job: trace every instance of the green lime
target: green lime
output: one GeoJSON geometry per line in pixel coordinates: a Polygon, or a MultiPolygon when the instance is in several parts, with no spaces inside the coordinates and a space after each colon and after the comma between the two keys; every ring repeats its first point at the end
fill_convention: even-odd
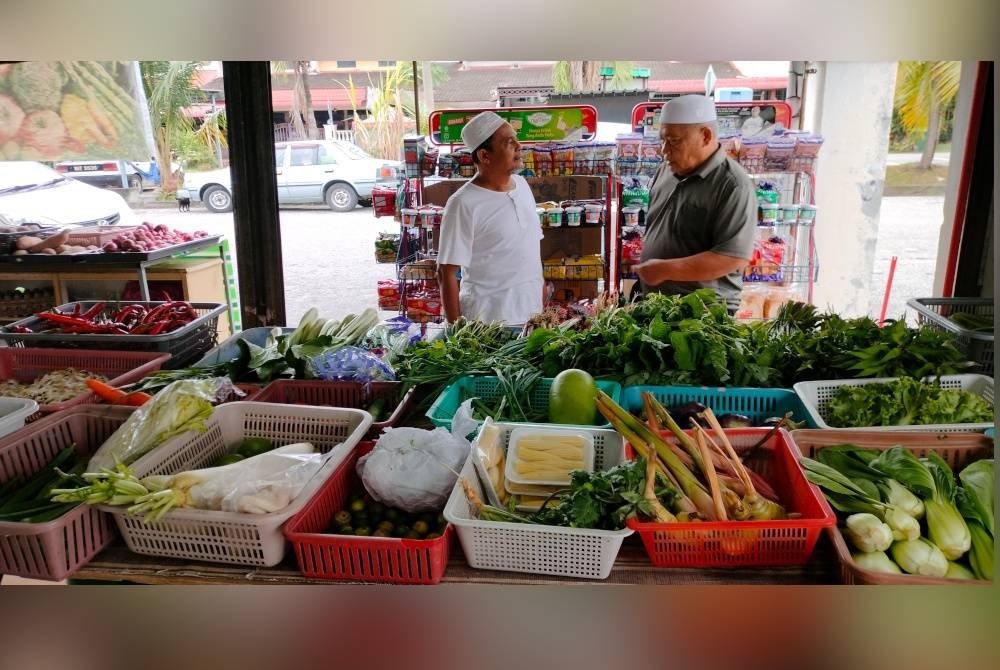
{"type": "Polygon", "coordinates": [[[231,453],[223,456],[216,461],[216,465],[219,466],[226,465],[238,462],[244,459],[244,456],[238,453],[231,453]]]}
{"type": "Polygon", "coordinates": [[[268,439],[259,437],[251,437],[243,440],[235,452],[247,458],[261,454],[274,449],[273,443],[268,439]]]}

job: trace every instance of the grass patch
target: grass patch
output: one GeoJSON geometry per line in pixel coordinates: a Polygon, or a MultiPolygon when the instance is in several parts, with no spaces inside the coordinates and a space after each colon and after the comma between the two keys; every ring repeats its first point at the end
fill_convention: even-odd
{"type": "Polygon", "coordinates": [[[890,165],[886,167],[885,187],[913,187],[924,188],[939,187],[943,189],[947,183],[949,166],[945,165],[934,164],[928,169],[922,169],[916,163],[900,165],[890,165]]]}

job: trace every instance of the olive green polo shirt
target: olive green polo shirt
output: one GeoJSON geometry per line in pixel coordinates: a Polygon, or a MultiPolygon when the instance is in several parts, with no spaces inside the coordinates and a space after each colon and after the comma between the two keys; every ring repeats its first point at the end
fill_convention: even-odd
{"type": "MultiPolygon", "coordinates": [[[[756,222],[756,192],[751,180],[741,166],[719,147],[699,168],[686,178],[678,179],[665,163],[659,168],[652,183],[641,260],[682,258],[706,251],[749,260],[753,251],[756,222]]],[[[657,285],[642,285],[643,291],[673,294],[687,294],[699,288],[710,288],[716,291],[732,310],[738,308],[742,286],[742,271],[737,271],[717,279],[698,282],[669,280],[657,285]]]]}

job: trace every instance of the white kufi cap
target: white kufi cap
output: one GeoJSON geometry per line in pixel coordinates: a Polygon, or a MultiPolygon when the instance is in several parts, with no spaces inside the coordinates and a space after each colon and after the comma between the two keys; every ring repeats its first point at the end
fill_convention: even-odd
{"type": "Polygon", "coordinates": [[[461,134],[464,143],[469,150],[473,151],[488,139],[505,123],[504,119],[492,111],[484,111],[471,119],[462,129],[461,134]]]}
{"type": "Polygon", "coordinates": [[[715,104],[712,98],[702,95],[684,95],[668,101],[662,108],[660,120],[661,124],[692,124],[707,123],[717,120],[715,104]]]}

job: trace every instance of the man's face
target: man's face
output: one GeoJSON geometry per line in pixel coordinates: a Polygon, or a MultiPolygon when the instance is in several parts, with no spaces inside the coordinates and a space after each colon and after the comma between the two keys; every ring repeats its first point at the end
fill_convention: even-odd
{"type": "Polygon", "coordinates": [[[523,169],[520,143],[516,140],[516,133],[509,123],[505,123],[493,134],[487,158],[491,168],[508,172],[512,174],[523,169]]]}
{"type": "Polygon", "coordinates": [[[660,133],[663,157],[673,173],[685,177],[707,159],[705,148],[707,144],[704,138],[705,130],[701,126],[686,124],[661,124],[660,133]]]}

